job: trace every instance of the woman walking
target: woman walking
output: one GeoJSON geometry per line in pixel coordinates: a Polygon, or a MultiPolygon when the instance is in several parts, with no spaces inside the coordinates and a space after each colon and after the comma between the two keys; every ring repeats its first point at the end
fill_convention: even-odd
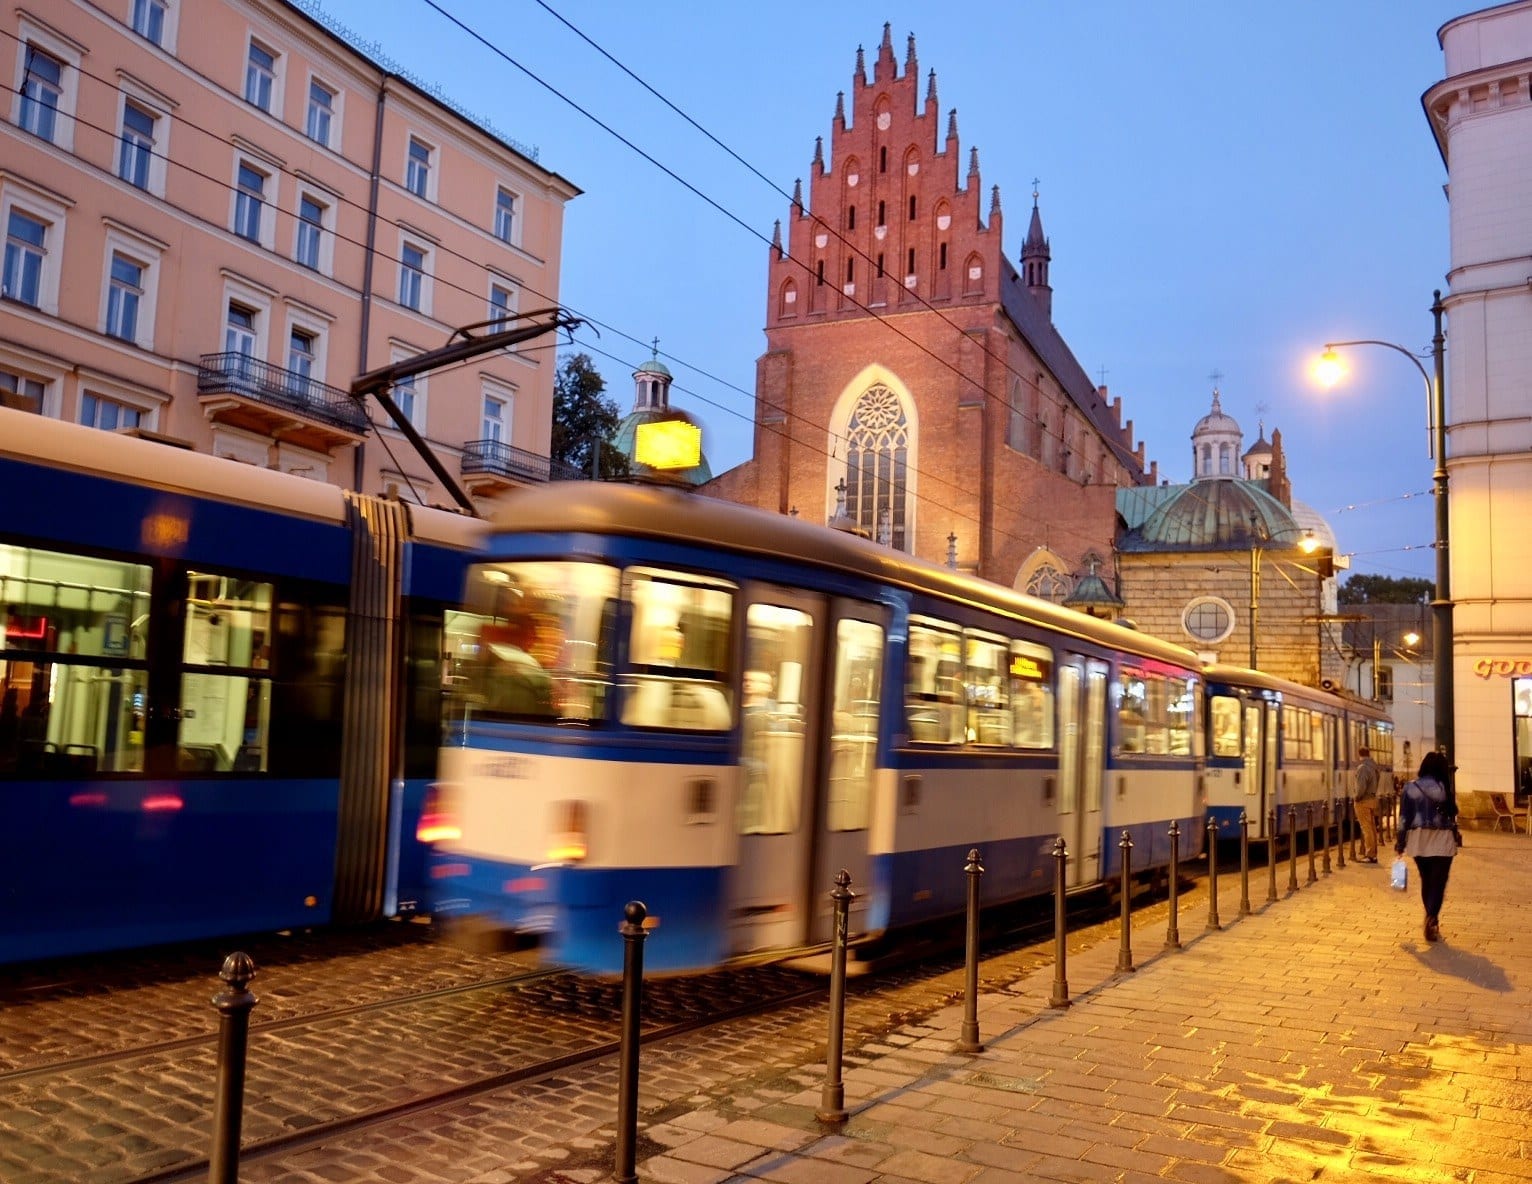
{"type": "Polygon", "coordinates": [[[1448,787],[1449,771],[1445,757],[1437,751],[1427,752],[1420,765],[1417,779],[1407,784],[1402,791],[1395,848],[1397,855],[1413,857],[1418,870],[1421,896],[1425,914],[1424,937],[1429,942],[1440,940],[1439,917],[1453,858],[1460,844],[1455,796],[1448,787]]]}

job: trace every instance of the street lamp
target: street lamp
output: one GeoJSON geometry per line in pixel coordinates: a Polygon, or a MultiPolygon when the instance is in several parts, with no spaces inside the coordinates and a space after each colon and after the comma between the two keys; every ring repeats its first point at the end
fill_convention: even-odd
{"type": "Polygon", "coordinates": [[[1333,385],[1341,376],[1344,369],[1335,351],[1340,348],[1365,345],[1383,346],[1406,356],[1419,371],[1425,384],[1434,472],[1436,578],[1432,604],[1435,696],[1434,725],[1436,748],[1447,756],[1450,768],[1454,760],[1454,686],[1452,608],[1450,585],[1448,496],[1448,475],[1445,458],[1446,448],[1443,307],[1440,290],[1436,290],[1433,301],[1434,332],[1429,356],[1433,359],[1433,374],[1428,374],[1418,355],[1402,346],[1389,342],[1370,339],[1327,343],[1315,373],[1325,385],[1333,385]]]}

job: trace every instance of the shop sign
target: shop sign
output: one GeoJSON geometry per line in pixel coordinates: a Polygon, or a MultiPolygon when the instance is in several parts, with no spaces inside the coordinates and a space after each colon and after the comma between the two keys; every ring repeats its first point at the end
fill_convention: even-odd
{"type": "Polygon", "coordinates": [[[1532,677],[1532,659],[1486,658],[1477,661],[1474,666],[1474,673],[1483,680],[1493,677],[1532,677]]]}

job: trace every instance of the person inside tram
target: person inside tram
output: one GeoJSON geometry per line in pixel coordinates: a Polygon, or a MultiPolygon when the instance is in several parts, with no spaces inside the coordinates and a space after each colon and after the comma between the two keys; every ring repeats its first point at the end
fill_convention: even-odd
{"type": "Polygon", "coordinates": [[[549,716],[552,711],[552,680],[531,652],[535,636],[533,625],[529,618],[522,616],[482,626],[481,639],[486,649],[485,690],[487,710],[514,715],[549,716]]]}

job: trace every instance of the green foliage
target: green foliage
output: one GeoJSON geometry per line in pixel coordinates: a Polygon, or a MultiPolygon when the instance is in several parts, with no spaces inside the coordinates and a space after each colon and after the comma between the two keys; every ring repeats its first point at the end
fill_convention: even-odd
{"type": "Polygon", "coordinates": [[[1338,602],[1343,605],[1378,604],[1427,604],[1434,596],[1434,582],[1421,578],[1402,578],[1356,573],[1348,577],[1338,588],[1338,602]]]}
{"type": "Polygon", "coordinates": [[[592,475],[593,449],[600,448],[599,477],[604,478],[627,476],[630,470],[628,458],[608,443],[622,417],[616,403],[604,396],[606,384],[588,354],[581,352],[563,357],[556,374],[555,381],[550,455],[557,478],[560,467],[566,467],[587,478],[592,475]]]}

